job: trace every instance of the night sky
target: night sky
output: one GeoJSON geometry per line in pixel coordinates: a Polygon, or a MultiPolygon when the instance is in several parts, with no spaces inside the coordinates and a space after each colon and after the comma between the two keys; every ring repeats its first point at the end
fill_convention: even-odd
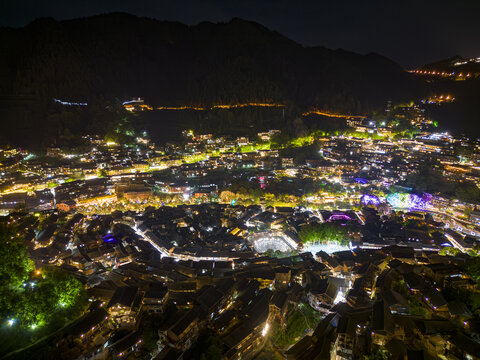
{"type": "Polygon", "coordinates": [[[119,0],[50,0],[46,1],[32,0],[1,0],[0,5],[0,26],[20,27],[39,17],[51,16],[59,20],[119,11],[165,20],[178,21],[191,25],[204,21],[227,21],[234,17],[255,21],[275,30],[304,45],[321,45],[332,49],[341,48],[361,53],[375,52],[386,56],[409,68],[457,55],[467,57],[480,56],[480,0],[408,0],[400,1],[378,0],[367,1],[351,0],[322,1],[298,0],[172,0],[168,1],[154,0],[139,0],[135,1],[119,0]]]}

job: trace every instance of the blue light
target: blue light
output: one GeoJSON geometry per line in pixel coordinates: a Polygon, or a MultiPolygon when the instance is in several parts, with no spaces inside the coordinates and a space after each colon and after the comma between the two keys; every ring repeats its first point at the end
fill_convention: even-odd
{"type": "Polygon", "coordinates": [[[364,194],[361,199],[361,202],[365,205],[371,205],[378,206],[380,203],[380,201],[378,197],[374,195],[364,194]]]}
{"type": "Polygon", "coordinates": [[[116,243],[118,242],[116,238],[111,234],[108,234],[103,237],[103,241],[107,243],[116,243]]]}
{"type": "Polygon", "coordinates": [[[355,181],[360,184],[367,184],[368,182],[369,181],[363,178],[354,178],[355,181]]]}
{"type": "Polygon", "coordinates": [[[65,106],[85,106],[89,105],[87,103],[77,102],[71,102],[63,101],[59,99],[54,98],[54,102],[58,103],[65,106]]]}

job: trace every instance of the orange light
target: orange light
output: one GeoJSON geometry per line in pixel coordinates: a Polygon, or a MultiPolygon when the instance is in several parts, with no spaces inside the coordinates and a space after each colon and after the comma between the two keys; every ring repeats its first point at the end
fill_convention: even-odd
{"type": "MultiPolygon", "coordinates": [[[[210,109],[228,109],[232,108],[255,107],[285,107],[285,104],[267,103],[246,103],[242,104],[223,104],[213,105],[210,109]]],[[[156,108],[159,110],[198,110],[196,111],[208,110],[209,108],[204,107],[192,106],[177,106],[179,107],[171,106],[161,106],[156,108]]]]}
{"type": "Polygon", "coordinates": [[[311,114],[315,114],[324,116],[328,117],[339,118],[348,118],[346,119],[354,118],[363,119],[367,117],[365,116],[359,115],[339,114],[331,113],[323,111],[315,110],[310,110],[312,111],[308,111],[302,114],[302,116],[307,116],[311,114]]]}

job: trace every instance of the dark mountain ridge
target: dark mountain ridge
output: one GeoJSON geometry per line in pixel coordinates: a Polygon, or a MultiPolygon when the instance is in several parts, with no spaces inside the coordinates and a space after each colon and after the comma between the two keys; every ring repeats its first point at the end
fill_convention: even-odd
{"type": "Polygon", "coordinates": [[[306,48],[258,24],[238,19],[216,24],[204,22],[192,27],[173,22],[160,21],[118,13],[58,22],[50,18],[40,19],[21,29],[1,29],[1,63],[8,65],[0,68],[0,92],[4,94],[35,94],[46,100],[55,97],[82,100],[98,96],[119,97],[144,96],[159,104],[211,104],[253,100],[287,101],[304,106],[329,106],[334,108],[366,111],[384,103],[384,97],[378,97],[379,90],[385,90],[384,96],[394,98],[408,97],[402,92],[412,85],[412,78],[397,64],[377,54],[360,55],[342,50],[331,50],[321,47],[306,48]],[[336,103],[334,98],[340,96],[353,103],[336,103]]]}
{"type": "Polygon", "coordinates": [[[363,114],[383,108],[387,100],[397,102],[415,99],[424,89],[424,82],[404,71],[399,65],[384,57],[376,54],[361,55],[343,50],[332,50],[322,47],[305,47],[257,23],[236,19],[223,23],[204,22],[194,26],[139,17],[122,13],[115,13],[63,21],[46,18],[37,20],[20,29],[0,28],[0,114],[9,134],[23,122],[28,126],[34,118],[41,121],[51,113],[53,98],[92,104],[116,99],[123,100],[139,96],[156,106],[237,104],[248,102],[282,103],[299,113],[313,107],[329,111],[363,114]]]}

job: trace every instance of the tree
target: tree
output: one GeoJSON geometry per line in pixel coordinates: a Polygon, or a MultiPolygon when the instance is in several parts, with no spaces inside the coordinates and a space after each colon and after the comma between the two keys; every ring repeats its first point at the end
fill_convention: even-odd
{"type": "Polygon", "coordinates": [[[191,359],[208,360],[221,360],[222,356],[223,343],[219,337],[215,335],[210,333],[206,333],[199,336],[198,340],[196,342],[185,354],[185,358],[191,359]]]}
{"type": "Polygon", "coordinates": [[[465,264],[463,267],[463,271],[468,275],[475,281],[480,284],[480,258],[476,257],[473,258],[470,258],[465,264]]]}
{"type": "Polygon", "coordinates": [[[16,233],[14,228],[8,227],[2,224],[0,228],[0,319],[9,318],[16,318],[21,327],[35,326],[47,324],[61,312],[64,312],[63,317],[67,316],[67,312],[72,316],[76,316],[77,306],[82,307],[85,300],[83,285],[76,279],[70,275],[58,269],[39,269],[34,273],[34,266],[21,239],[16,233]]]}
{"type": "Polygon", "coordinates": [[[388,359],[387,353],[386,350],[382,349],[380,349],[375,352],[370,354],[371,355],[364,355],[363,358],[365,360],[384,360],[388,359]]]}
{"type": "Polygon", "coordinates": [[[29,275],[34,269],[33,263],[29,257],[21,239],[17,234],[13,227],[8,227],[4,224],[0,224],[0,291],[12,291],[20,288],[29,275]]]}
{"type": "Polygon", "coordinates": [[[462,253],[461,252],[459,249],[453,247],[447,246],[440,250],[439,254],[445,256],[449,255],[453,256],[457,256],[462,253]]]}
{"type": "Polygon", "coordinates": [[[220,197],[222,201],[230,202],[231,200],[235,199],[236,196],[235,195],[233,192],[227,190],[220,192],[220,197]]]}
{"type": "Polygon", "coordinates": [[[99,177],[104,177],[108,176],[108,173],[105,168],[101,168],[98,172],[99,177]]]}
{"type": "Polygon", "coordinates": [[[322,314],[309,306],[308,304],[302,303],[291,313],[288,316],[286,328],[281,328],[274,325],[273,332],[273,341],[276,346],[282,347],[296,343],[298,339],[302,337],[310,330],[315,328],[322,316],[322,314]]]}
{"type": "Polygon", "coordinates": [[[349,244],[350,236],[348,227],[333,223],[322,223],[320,224],[312,224],[304,225],[301,229],[298,234],[303,243],[320,242],[320,243],[335,242],[341,245],[345,246],[349,244]]]}

